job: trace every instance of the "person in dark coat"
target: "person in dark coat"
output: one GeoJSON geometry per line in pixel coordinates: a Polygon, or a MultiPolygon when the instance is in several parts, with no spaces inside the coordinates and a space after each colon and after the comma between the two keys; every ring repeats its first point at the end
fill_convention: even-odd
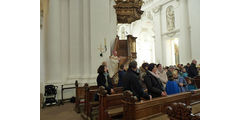
{"type": "Polygon", "coordinates": [[[145,93],[140,83],[139,73],[136,72],[137,68],[137,63],[136,61],[132,61],[131,63],[130,61],[129,67],[126,73],[123,78],[123,84],[124,90],[129,90],[134,94],[132,95],[137,96],[138,100],[141,100],[141,98],[147,99],[148,100],[152,98],[152,96],[147,94],[148,93],[145,93]]]}
{"type": "Polygon", "coordinates": [[[186,70],[187,72],[190,66],[190,64],[188,62],[186,66],[183,67],[186,69],[186,70]]]}
{"type": "Polygon", "coordinates": [[[152,95],[153,98],[162,96],[166,96],[167,95],[164,89],[164,87],[161,81],[160,80],[159,76],[157,76],[157,69],[156,64],[153,63],[149,64],[148,69],[148,70],[145,77],[144,76],[144,81],[146,84],[148,90],[148,94],[152,95]]]}
{"type": "Polygon", "coordinates": [[[108,93],[109,94],[113,93],[114,91],[113,92],[113,87],[112,82],[107,71],[107,67],[105,65],[101,65],[98,69],[98,73],[99,75],[97,77],[97,86],[99,87],[100,86],[104,86],[108,93]]]}
{"type": "Polygon", "coordinates": [[[193,60],[188,70],[188,76],[192,78],[196,77],[198,75],[197,66],[196,68],[197,61],[195,60],[193,60]]]}
{"type": "Polygon", "coordinates": [[[120,65],[120,70],[119,68],[118,75],[119,79],[118,82],[118,87],[122,87],[123,85],[123,84],[122,80],[124,75],[125,75],[126,71],[124,69],[124,65],[120,65]]]}

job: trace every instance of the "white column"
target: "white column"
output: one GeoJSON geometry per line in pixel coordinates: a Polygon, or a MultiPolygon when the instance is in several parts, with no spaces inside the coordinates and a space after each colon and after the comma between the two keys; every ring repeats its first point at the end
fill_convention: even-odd
{"type": "Polygon", "coordinates": [[[90,63],[91,53],[90,55],[91,51],[90,42],[91,42],[90,31],[90,1],[88,0],[83,0],[83,57],[82,55],[83,59],[83,69],[82,67],[84,75],[84,76],[89,77],[91,65],[90,63]]]}
{"type": "Polygon", "coordinates": [[[69,30],[69,0],[59,0],[61,1],[60,8],[60,24],[61,22],[60,30],[61,36],[60,34],[61,46],[61,75],[63,82],[63,83],[67,83],[68,81],[67,82],[69,71],[69,37],[70,39],[69,30]]]}
{"type": "Polygon", "coordinates": [[[83,14],[82,16],[83,10],[83,4],[82,0],[69,0],[69,18],[70,29],[69,27],[70,35],[70,39],[69,43],[70,51],[69,50],[70,58],[70,63],[69,70],[70,68],[69,75],[69,80],[79,80],[79,74],[83,72],[83,65],[80,63],[83,63],[83,57],[82,55],[84,51],[82,41],[84,40],[82,39],[83,33],[83,14]]]}
{"type": "Polygon", "coordinates": [[[60,53],[61,48],[60,37],[60,1],[58,0],[50,0],[49,3],[48,25],[48,29],[47,44],[46,42],[47,48],[46,57],[47,63],[46,67],[47,71],[46,76],[47,76],[47,80],[46,82],[51,84],[52,83],[59,83],[59,80],[61,80],[61,65],[60,58],[61,60],[60,53]]]}
{"type": "Polygon", "coordinates": [[[189,29],[188,30],[189,26],[189,22],[188,9],[187,0],[181,0],[179,1],[180,3],[180,33],[179,46],[179,50],[180,62],[181,64],[185,64],[189,62],[191,62],[191,45],[189,29]]]}
{"type": "Polygon", "coordinates": [[[45,34],[46,36],[45,31],[45,25],[47,25],[43,23],[43,26],[41,30],[40,31],[40,93],[43,93],[44,91],[44,87],[43,89],[44,83],[44,82],[46,79],[46,57],[45,57],[46,55],[45,50],[46,52],[46,48],[45,41],[46,43],[45,39],[46,40],[45,34]]]}
{"type": "Polygon", "coordinates": [[[158,6],[157,8],[153,9],[153,13],[155,13],[153,22],[154,22],[155,39],[155,55],[156,63],[160,63],[163,64],[163,50],[162,46],[163,48],[162,39],[162,27],[161,18],[161,14],[162,6],[158,6]]]}

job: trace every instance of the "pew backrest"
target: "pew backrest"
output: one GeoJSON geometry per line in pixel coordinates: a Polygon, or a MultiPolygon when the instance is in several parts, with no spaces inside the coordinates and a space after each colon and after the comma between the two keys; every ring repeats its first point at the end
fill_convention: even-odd
{"type": "Polygon", "coordinates": [[[142,119],[146,117],[161,113],[165,113],[166,111],[165,107],[166,107],[172,103],[177,102],[182,102],[188,105],[190,105],[191,92],[180,93],[178,94],[170,95],[166,97],[162,97],[156,98],[142,102],[138,102],[135,96],[132,95],[132,92],[128,91],[124,91],[123,98],[123,100],[122,100],[124,108],[123,109],[123,119],[126,120],[131,120],[142,119]]]}

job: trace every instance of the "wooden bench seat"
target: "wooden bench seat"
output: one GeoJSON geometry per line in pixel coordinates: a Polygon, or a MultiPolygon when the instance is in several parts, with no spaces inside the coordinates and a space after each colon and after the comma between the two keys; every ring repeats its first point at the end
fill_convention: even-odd
{"type": "Polygon", "coordinates": [[[116,106],[118,107],[110,108],[107,110],[106,111],[109,117],[113,117],[118,115],[122,115],[123,113],[123,107],[121,106],[116,106]]]}
{"type": "Polygon", "coordinates": [[[140,120],[169,120],[168,115],[163,113],[160,113],[152,115],[145,117],[138,119],[140,120]]]}
{"type": "Polygon", "coordinates": [[[197,114],[200,113],[200,102],[196,102],[193,104],[191,104],[192,108],[192,112],[193,114],[197,114]]]}

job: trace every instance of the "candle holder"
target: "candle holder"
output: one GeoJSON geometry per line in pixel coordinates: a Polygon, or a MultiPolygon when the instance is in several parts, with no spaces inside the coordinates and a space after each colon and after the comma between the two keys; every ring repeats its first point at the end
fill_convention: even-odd
{"type": "Polygon", "coordinates": [[[104,38],[104,48],[102,48],[102,44],[100,44],[100,48],[97,49],[100,51],[100,57],[103,57],[103,53],[106,53],[107,51],[106,38],[104,38]]]}

